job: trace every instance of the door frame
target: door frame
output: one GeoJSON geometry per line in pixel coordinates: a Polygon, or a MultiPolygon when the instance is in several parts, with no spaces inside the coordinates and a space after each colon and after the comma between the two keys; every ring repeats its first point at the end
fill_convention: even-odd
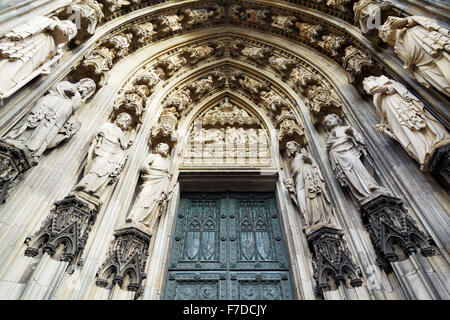
{"type": "Polygon", "coordinates": [[[142,299],[163,299],[166,287],[169,264],[173,242],[173,234],[175,229],[181,193],[186,192],[273,192],[279,216],[281,229],[289,271],[292,296],[294,300],[315,299],[313,284],[311,257],[306,239],[302,231],[302,223],[299,213],[293,205],[288,192],[284,186],[278,170],[268,170],[251,169],[247,170],[235,170],[226,172],[207,170],[180,170],[178,181],[173,193],[173,197],[166,215],[162,216],[155,236],[152,240],[147,268],[147,278],[144,284],[142,299]]]}

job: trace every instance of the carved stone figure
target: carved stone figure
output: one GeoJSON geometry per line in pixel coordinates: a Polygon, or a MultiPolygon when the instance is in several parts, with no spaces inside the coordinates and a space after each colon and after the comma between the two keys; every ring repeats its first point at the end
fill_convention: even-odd
{"type": "Polygon", "coordinates": [[[181,30],[183,28],[180,22],[184,19],[184,16],[179,16],[175,14],[171,15],[163,16],[159,16],[157,19],[159,27],[159,31],[163,34],[174,32],[181,30]]]}
{"type": "Polygon", "coordinates": [[[281,57],[273,56],[269,58],[269,62],[270,66],[279,72],[284,76],[288,76],[297,64],[295,60],[285,58],[281,57]]]}
{"type": "Polygon", "coordinates": [[[120,113],[116,118],[114,123],[106,123],[102,125],[92,142],[87,155],[87,162],[84,169],[84,176],[74,189],[76,191],[81,191],[98,197],[106,186],[114,181],[120,174],[125,164],[127,158],[126,151],[129,147],[129,143],[124,131],[128,130],[132,119],[128,113],[120,113]]]}
{"type": "Polygon", "coordinates": [[[359,27],[363,34],[368,34],[372,30],[377,29],[380,24],[384,22],[388,15],[394,15],[395,13],[388,2],[377,0],[360,0],[354,3],[353,9],[354,13],[354,18],[355,22],[359,27]]]}
{"type": "Polygon", "coordinates": [[[267,48],[251,47],[248,47],[248,46],[243,49],[242,49],[241,53],[245,56],[251,59],[260,64],[264,64],[267,60],[271,54],[271,50],[267,48]]]}
{"type": "Polygon", "coordinates": [[[346,5],[352,2],[350,1],[352,0],[327,0],[326,2],[327,6],[337,9],[341,10],[342,11],[346,11],[347,9],[346,5]]]}
{"type": "Polygon", "coordinates": [[[201,46],[193,48],[187,48],[182,51],[181,55],[187,59],[190,64],[195,64],[204,59],[208,57],[214,52],[214,48],[206,45],[205,46],[201,46]]]}
{"type": "Polygon", "coordinates": [[[184,16],[184,20],[188,26],[202,23],[206,21],[210,17],[214,15],[214,11],[210,10],[202,9],[186,9],[181,11],[181,15],[184,16]]]}
{"type": "Polygon", "coordinates": [[[180,113],[184,112],[185,111],[187,107],[192,101],[190,90],[186,89],[185,89],[176,94],[168,100],[167,104],[165,105],[168,107],[174,107],[180,113]]]}
{"type": "Polygon", "coordinates": [[[260,97],[263,101],[265,106],[270,110],[270,112],[274,113],[275,115],[280,113],[282,107],[286,107],[289,105],[286,101],[273,91],[269,90],[270,91],[264,91],[264,90],[260,92],[260,97]]]}
{"type": "Polygon", "coordinates": [[[167,77],[168,77],[172,76],[175,72],[187,64],[187,62],[186,58],[185,58],[180,55],[175,55],[170,57],[163,60],[161,60],[156,63],[156,67],[161,69],[163,74],[167,77]]]}
{"type": "Polygon", "coordinates": [[[325,115],[332,113],[334,113],[340,116],[343,116],[342,104],[332,93],[330,89],[315,85],[311,85],[306,89],[305,93],[307,100],[307,104],[312,114],[314,123],[320,123],[325,115]]]}
{"type": "Polygon", "coordinates": [[[94,80],[97,86],[102,86],[105,81],[105,76],[106,72],[110,70],[114,66],[115,50],[106,47],[106,46],[102,46],[97,48],[86,54],[84,59],[82,63],[78,66],[74,72],[74,78],[80,78],[88,76],[93,80],[94,80]]]}
{"type": "Polygon", "coordinates": [[[125,0],[97,0],[100,2],[104,5],[104,7],[108,14],[112,14],[121,8],[125,6],[127,6],[131,4],[129,1],[125,0]]]}
{"type": "Polygon", "coordinates": [[[330,35],[326,35],[322,36],[322,40],[317,43],[320,47],[329,53],[334,57],[339,55],[342,47],[347,42],[345,38],[346,37],[336,35],[334,34],[328,34],[330,35]]]}
{"type": "Polygon", "coordinates": [[[244,12],[240,13],[240,18],[245,21],[249,23],[252,23],[264,25],[266,23],[267,19],[267,18],[270,13],[268,10],[264,9],[248,9],[244,12]]]}
{"type": "Polygon", "coordinates": [[[325,186],[325,182],[318,166],[315,161],[305,148],[301,148],[297,142],[293,141],[289,141],[286,145],[286,149],[288,157],[293,157],[291,164],[290,174],[294,182],[297,199],[300,210],[306,221],[308,229],[319,224],[331,224],[333,214],[328,195],[325,186]]]}
{"type": "Polygon", "coordinates": [[[104,44],[108,47],[115,50],[114,51],[115,55],[114,54],[114,59],[117,60],[124,57],[128,52],[130,47],[133,36],[131,33],[120,33],[111,37],[107,40],[106,40],[104,44]]]}
{"type": "Polygon", "coordinates": [[[275,15],[277,16],[272,16],[272,22],[271,26],[289,33],[293,32],[293,30],[294,22],[298,19],[294,16],[275,15]]]}
{"type": "Polygon", "coordinates": [[[259,96],[259,93],[264,90],[268,90],[268,86],[264,83],[257,82],[257,81],[244,75],[243,77],[238,79],[237,82],[242,89],[252,95],[259,96]]]}
{"type": "Polygon", "coordinates": [[[104,17],[104,14],[102,10],[103,5],[98,3],[96,0],[75,0],[61,11],[58,15],[59,18],[63,20],[72,20],[72,22],[74,17],[76,23],[80,23],[77,35],[74,39],[77,45],[81,44],[83,42],[89,38],[94,34],[97,27],[104,17]]]}
{"type": "Polygon", "coordinates": [[[203,77],[199,80],[187,85],[187,90],[188,89],[190,93],[190,97],[195,100],[196,100],[201,97],[204,93],[208,92],[213,87],[213,83],[211,75],[207,77],[203,77]]]}
{"type": "Polygon", "coordinates": [[[294,68],[291,73],[290,75],[290,79],[294,82],[301,92],[304,93],[307,88],[311,85],[321,85],[321,81],[320,78],[316,75],[312,73],[307,70],[298,68],[294,68]]]}
{"type": "Polygon", "coordinates": [[[289,141],[293,141],[297,142],[302,147],[305,143],[304,129],[302,124],[299,125],[291,111],[286,107],[282,107],[281,112],[276,118],[276,125],[279,130],[279,134],[278,136],[281,149],[283,149],[289,141]]]}
{"type": "Polygon", "coordinates": [[[141,169],[143,182],[140,187],[140,191],[134,204],[129,214],[126,219],[126,223],[131,224],[150,235],[154,234],[156,225],[161,212],[161,206],[167,197],[167,188],[169,187],[170,171],[170,162],[168,158],[169,146],[164,143],[160,143],[155,148],[155,153],[149,154],[141,169]]]}
{"type": "Polygon", "coordinates": [[[1,140],[23,151],[30,158],[32,165],[37,165],[40,157],[46,150],[55,147],[63,141],[69,138],[77,132],[80,127],[80,123],[71,118],[72,114],[95,92],[95,83],[90,79],[83,79],[75,84],[65,81],[59,82],[50,90],[48,94],[38,100],[25,120],[21,122],[1,140]]]}
{"type": "Polygon", "coordinates": [[[133,34],[133,45],[135,48],[139,47],[143,45],[148,41],[152,39],[155,34],[158,34],[155,30],[155,25],[152,23],[148,22],[140,24],[134,25],[131,27],[131,31],[133,34]]]}
{"type": "Polygon", "coordinates": [[[355,129],[349,126],[342,126],[342,120],[335,114],[330,114],[324,117],[323,124],[325,128],[330,132],[327,142],[327,149],[330,161],[334,172],[341,185],[348,188],[357,200],[361,202],[371,196],[382,191],[382,189],[371,175],[361,159],[362,155],[366,155],[364,139],[355,129]]]}
{"type": "Polygon", "coordinates": [[[373,101],[376,108],[381,117],[381,123],[376,126],[377,130],[386,134],[400,143],[408,154],[420,164],[422,170],[426,169],[426,165],[437,147],[450,144],[450,136],[444,126],[431,115],[424,107],[423,103],[411,93],[400,83],[390,79],[385,76],[377,77],[370,76],[363,81],[364,88],[367,93],[374,96],[373,101]]]}
{"type": "Polygon", "coordinates": [[[10,96],[32,79],[40,74],[48,74],[54,64],[58,62],[61,56],[61,51],[60,46],[74,38],[77,33],[77,29],[74,23],[67,20],[61,21],[56,17],[49,18],[42,16],[38,16],[33,18],[28,22],[8,32],[0,41],[0,73],[2,76],[0,83],[0,101],[5,98],[10,96]]]}
{"type": "Polygon", "coordinates": [[[381,39],[394,47],[394,50],[404,64],[404,68],[414,76],[419,83],[427,88],[434,86],[437,90],[450,97],[450,39],[449,30],[439,25],[432,19],[419,16],[411,16],[406,18],[389,17],[387,21],[379,29],[379,35],[381,39]]]}
{"type": "Polygon", "coordinates": [[[307,23],[296,22],[295,27],[300,31],[299,35],[302,39],[311,43],[315,43],[316,42],[320,39],[320,35],[324,29],[321,25],[314,25],[307,23]]]}

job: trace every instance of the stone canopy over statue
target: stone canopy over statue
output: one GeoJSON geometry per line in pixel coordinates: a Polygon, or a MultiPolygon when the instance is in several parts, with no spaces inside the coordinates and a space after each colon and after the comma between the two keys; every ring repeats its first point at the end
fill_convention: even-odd
{"type": "Polygon", "coordinates": [[[362,158],[366,153],[364,139],[355,129],[349,126],[343,126],[342,121],[337,114],[330,114],[324,117],[323,124],[325,128],[330,132],[327,142],[327,149],[330,161],[334,172],[338,180],[343,187],[348,187],[355,198],[360,202],[383,191],[371,174],[368,169],[373,169],[368,165],[363,164],[362,158]]]}
{"type": "Polygon", "coordinates": [[[23,86],[29,81],[40,74],[48,74],[51,68],[59,59],[61,55],[60,45],[70,41],[77,33],[76,25],[70,21],[66,20],[61,21],[56,17],[50,17],[38,16],[33,18],[27,23],[16,28],[5,35],[0,41],[0,73],[2,76],[0,83],[0,101],[5,98],[11,95],[23,86]]]}
{"type": "Polygon", "coordinates": [[[404,68],[412,74],[420,84],[428,88],[433,86],[442,93],[450,97],[450,35],[449,30],[439,25],[432,19],[419,16],[411,16],[406,18],[389,17],[387,21],[379,29],[379,35],[382,40],[393,46],[396,53],[404,64],[404,68]]]}
{"type": "Polygon", "coordinates": [[[126,223],[136,227],[150,235],[154,234],[158,219],[161,214],[166,201],[170,178],[170,161],[168,157],[169,147],[166,143],[159,143],[155,148],[155,152],[148,155],[141,169],[143,182],[140,187],[140,191],[134,204],[129,214],[126,219],[126,223]]]}
{"type": "Polygon", "coordinates": [[[373,95],[373,102],[377,110],[381,117],[381,123],[376,126],[377,130],[386,134],[400,143],[407,153],[419,163],[422,170],[425,170],[430,159],[437,147],[438,148],[450,144],[450,136],[445,127],[428,112],[421,101],[407,90],[407,88],[400,83],[390,79],[385,76],[379,77],[368,77],[363,82],[364,88],[367,93],[373,95]]]}
{"type": "Polygon", "coordinates": [[[95,91],[96,85],[91,79],[83,79],[75,84],[65,81],[59,82],[50,90],[48,94],[38,100],[33,107],[29,115],[9,132],[5,136],[2,141],[22,150],[27,156],[32,165],[36,165],[39,161],[40,156],[47,150],[56,146],[73,135],[78,132],[81,124],[71,118],[73,114],[95,91]]]}
{"type": "Polygon", "coordinates": [[[332,224],[332,217],[333,213],[325,186],[325,182],[323,177],[317,164],[310,154],[304,148],[300,148],[299,144],[294,141],[289,141],[286,145],[287,153],[288,157],[293,157],[290,167],[290,175],[293,180],[287,182],[295,186],[295,192],[297,199],[297,203],[306,221],[307,227],[306,232],[308,233],[316,227],[332,224]]]}
{"type": "Polygon", "coordinates": [[[114,123],[107,122],[101,126],[92,142],[87,155],[87,162],[84,169],[84,175],[80,182],[75,186],[74,191],[83,192],[100,198],[101,193],[107,185],[113,183],[122,171],[127,158],[126,151],[129,146],[129,142],[124,132],[128,130],[132,121],[131,116],[127,113],[123,112],[118,114],[114,123]]]}

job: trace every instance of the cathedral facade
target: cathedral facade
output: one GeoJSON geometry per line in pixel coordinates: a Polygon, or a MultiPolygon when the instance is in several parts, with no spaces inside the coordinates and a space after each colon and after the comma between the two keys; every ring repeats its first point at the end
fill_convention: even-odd
{"type": "Polygon", "coordinates": [[[89,300],[230,300],[450,300],[450,132],[450,11],[445,1],[377,0],[288,0],[284,1],[178,0],[6,0],[0,6],[0,299],[89,300]]]}

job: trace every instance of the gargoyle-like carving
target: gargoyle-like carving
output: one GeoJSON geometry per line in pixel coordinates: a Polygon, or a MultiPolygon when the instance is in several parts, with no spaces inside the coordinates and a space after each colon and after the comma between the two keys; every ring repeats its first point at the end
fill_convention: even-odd
{"type": "Polygon", "coordinates": [[[336,35],[334,34],[328,34],[330,35],[326,35],[322,36],[322,40],[318,41],[317,44],[323,49],[334,57],[341,55],[343,47],[347,42],[345,38],[346,37],[336,35]]]}
{"type": "Polygon", "coordinates": [[[286,32],[289,33],[293,32],[294,22],[298,19],[294,16],[275,15],[277,16],[271,16],[273,23],[272,21],[271,26],[278,29],[286,32]]]}
{"type": "Polygon", "coordinates": [[[345,54],[342,59],[343,63],[343,67],[347,74],[350,83],[355,83],[358,79],[362,79],[367,71],[371,69],[375,65],[370,55],[359,49],[353,46],[348,46],[345,50],[345,54]]]}
{"type": "Polygon", "coordinates": [[[324,28],[320,25],[314,25],[307,23],[296,22],[295,27],[299,30],[299,34],[300,38],[310,43],[316,43],[320,38],[320,34],[323,32],[324,28]]]}

